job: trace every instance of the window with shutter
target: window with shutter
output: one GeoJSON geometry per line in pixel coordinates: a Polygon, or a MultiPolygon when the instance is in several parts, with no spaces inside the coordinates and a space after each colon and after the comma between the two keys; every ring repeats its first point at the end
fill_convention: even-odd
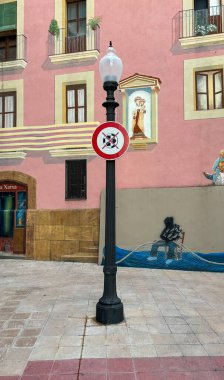
{"type": "Polygon", "coordinates": [[[200,73],[196,73],[196,103],[197,105],[196,106],[197,110],[206,110],[209,108],[208,95],[208,77],[206,74],[200,73]]]}
{"type": "Polygon", "coordinates": [[[0,60],[4,62],[5,61],[11,61],[16,59],[17,36],[17,3],[13,2],[9,3],[0,4],[0,60]]]}
{"type": "Polygon", "coordinates": [[[196,110],[202,110],[223,109],[223,70],[221,69],[219,70],[211,70],[200,72],[195,72],[196,88],[196,110]]]}
{"type": "Polygon", "coordinates": [[[87,115],[86,108],[86,86],[87,85],[84,84],[80,85],[70,85],[66,87],[66,122],[69,123],[77,123],[86,122],[86,113],[87,115]]]}
{"type": "Polygon", "coordinates": [[[0,32],[15,30],[17,29],[17,2],[10,2],[12,3],[8,3],[0,4],[0,32]]]}
{"type": "Polygon", "coordinates": [[[16,126],[16,93],[14,92],[10,92],[8,93],[0,93],[0,128],[11,128],[16,126]]]}

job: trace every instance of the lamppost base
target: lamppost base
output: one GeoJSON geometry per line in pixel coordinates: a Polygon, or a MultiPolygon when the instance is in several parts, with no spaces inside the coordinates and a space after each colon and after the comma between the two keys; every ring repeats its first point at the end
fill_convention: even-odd
{"type": "Polygon", "coordinates": [[[96,306],[96,320],[101,323],[104,324],[112,324],[121,323],[124,319],[123,305],[122,302],[121,302],[117,304],[103,304],[99,302],[98,302],[96,306]]]}

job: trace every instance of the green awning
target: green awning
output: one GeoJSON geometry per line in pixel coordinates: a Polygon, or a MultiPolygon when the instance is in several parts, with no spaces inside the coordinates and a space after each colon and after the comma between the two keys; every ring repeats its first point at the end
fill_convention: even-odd
{"type": "Polygon", "coordinates": [[[8,3],[0,4],[0,32],[10,30],[15,30],[17,27],[17,2],[10,2],[12,3],[8,3]]]}

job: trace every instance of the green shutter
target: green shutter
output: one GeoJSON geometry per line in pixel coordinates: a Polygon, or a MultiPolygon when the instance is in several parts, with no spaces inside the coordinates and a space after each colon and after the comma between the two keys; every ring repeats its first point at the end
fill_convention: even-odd
{"type": "Polygon", "coordinates": [[[17,27],[17,2],[12,2],[10,3],[0,4],[0,31],[15,30],[17,27]]]}

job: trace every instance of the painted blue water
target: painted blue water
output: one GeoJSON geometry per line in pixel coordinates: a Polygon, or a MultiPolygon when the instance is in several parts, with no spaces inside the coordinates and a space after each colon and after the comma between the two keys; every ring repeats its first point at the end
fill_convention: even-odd
{"type": "MultiPolygon", "coordinates": [[[[224,272],[224,253],[213,253],[205,254],[197,252],[193,253],[189,252],[183,252],[179,260],[175,259],[167,259],[165,253],[165,252],[159,250],[157,256],[158,257],[151,256],[149,251],[134,252],[120,263],[117,264],[118,266],[123,267],[149,268],[170,269],[180,270],[199,271],[224,272]]],[[[116,247],[116,262],[122,259],[131,252],[122,248],[116,247]]]]}

